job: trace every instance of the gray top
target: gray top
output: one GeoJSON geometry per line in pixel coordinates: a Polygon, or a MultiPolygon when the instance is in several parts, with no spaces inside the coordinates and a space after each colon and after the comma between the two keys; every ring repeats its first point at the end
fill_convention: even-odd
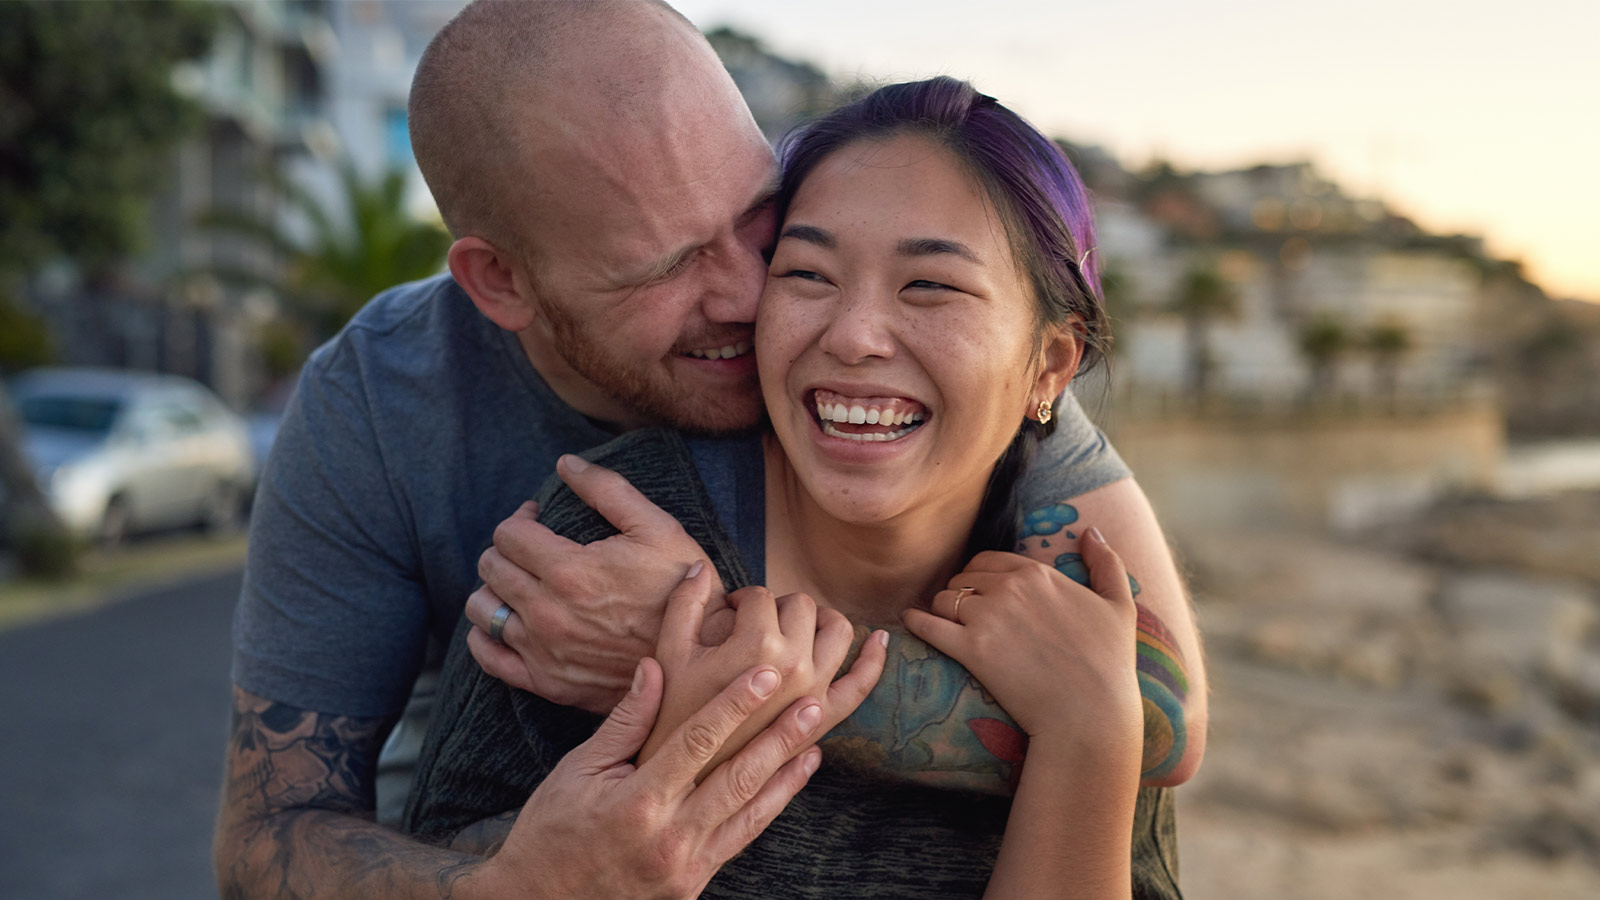
{"type": "MultiPolygon", "coordinates": [[[[413,680],[431,653],[437,659],[475,586],[478,555],[490,544],[494,528],[539,488],[562,453],[585,451],[615,437],[564,404],[535,372],[514,336],[485,319],[448,275],[400,286],[377,297],[307,363],[263,473],[253,516],[249,562],[234,625],[234,681],[239,687],[278,702],[337,715],[392,716],[402,710],[413,680]]],[[[1025,495],[1052,504],[1127,476],[1128,470],[1068,393],[1057,411],[1058,431],[1043,447],[1024,489],[1025,495]]],[[[731,475],[718,494],[750,475],[731,475]]],[[[759,457],[753,489],[761,490],[759,457]]]]}

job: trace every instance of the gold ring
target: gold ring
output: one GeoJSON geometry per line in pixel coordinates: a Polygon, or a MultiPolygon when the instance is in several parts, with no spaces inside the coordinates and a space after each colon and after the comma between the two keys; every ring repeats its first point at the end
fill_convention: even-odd
{"type": "Polygon", "coordinates": [[[963,600],[975,593],[975,589],[969,586],[961,586],[957,591],[952,610],[951,620],[955,621],[959,623],[959,609],[963,600]]]}

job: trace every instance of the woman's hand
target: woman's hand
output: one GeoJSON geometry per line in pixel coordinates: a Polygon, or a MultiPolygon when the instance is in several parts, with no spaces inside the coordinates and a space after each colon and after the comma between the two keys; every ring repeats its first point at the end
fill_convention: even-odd
{"type": "Polygon", "coordinates": [[[855,710],[876,684],[884,666],[887,632],[877,631],[868,638],[846,676],[833,680],[851,651],[853,632],[849,620],[833,609],[819,609],[808,595],[796,593],[777,598],[763,587],[745,588],[729,598],[737,607],[731,634],[721,644],[709,645],[702,642],[702,627],[714,578],[706,567],[696,563],[668,599],[655,654],[665,672],[665,693],[655,727],[639,755],[641,766],[662,745],[670,734],[740,673],[762,665],[777,669],[781,682],[770,699],[733,734],[700,773],[702,778],[746,743],[800,697],[815,701],[801,706],[801,723],[808,727],[813,718],[822,724],[812,732],[819,737],[855,710]]]}
{"type": "Polygon", "coordinates": [[[1142,703],[1134,664],[1136,610],[1122,562],[1094,530],[1082,549],[1094,590],[1088,590],[1047,565],[1013,553],[982,552],[935,597],[931,613],[910,609],[902,616],[910,631],[966,666],[1035,743],[1046,736],[1077,746],[1093,747],[1119,757],[1124,749],[1137,767],[1143,730],[1142,703]]]}

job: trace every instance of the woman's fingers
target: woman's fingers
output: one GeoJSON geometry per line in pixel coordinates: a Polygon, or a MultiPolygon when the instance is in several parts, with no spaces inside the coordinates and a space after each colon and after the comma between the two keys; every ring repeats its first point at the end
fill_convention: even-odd
{"type": "Polygon", "coordinates": [[[750,586],[736,592],[739,596],[738,602],[734,605],[738,612],[733,634],[734,638],[743,637],[752,638],[761,634],[780,631],[776,599],[767,588],[759,586],[750,586]]]}
{"type": "MultiPolygon", "coordinates": [[[[878,630],[870,634],[864,642],[855,662],[846,674],[832,682],[827,691],[829,728],[845,719],[865,700],[881,677],[887,656],[888,631],[878,630]]],[[[849,633],[846,621],[847,641],[849,633]]]]}
{"type": "Polygon", "coordinates": [[[964,626],[943,617],[916,609],[909,609],[901,614],[902,621],[912,634],[944,653],[962,662],[965,652],[968,634],[964,626]]]}
{"type": "Polygon", "coordinates": [[[700,646],[700,633],[711,591],[711,575],[703,563],[698,561],[690,565],[683,580],[668,596],[658,639],[658,649],[668,651],[684,646],[700,646]]]}
{"type": "Polygon", "coordinates": [[[837,673],[847,657],[855,636],[854,627],[843,614],[831,609],[819,609],[817,613],[815,636],[811,657],[814,671],[821,673],[837,673]]]}
{"type": "Polygon", "coordinates": [[[1095,593],[1111,601],[1132,605],[1133,598],[1125,566],[1119,555],[1113,550],[1098,529],[1091,527],[1085,540],[1080,542],[1080,551],[1089,570],[1090,586],[1095,593]]]}
{"type": "Polygon", "coordinates": [[[797,592],[785,595],[776,600],[779,630],[784,636],[792,640],[811,638],[817,629],[818,611],[816,604],[809,595],[797,592]]]}

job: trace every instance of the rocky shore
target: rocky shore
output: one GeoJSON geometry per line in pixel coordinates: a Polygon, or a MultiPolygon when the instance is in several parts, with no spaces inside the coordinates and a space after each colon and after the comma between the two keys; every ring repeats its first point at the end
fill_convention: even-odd
{"type": "Polygon", "coordinates": [[[1366,534],[1357,542],[1314,535],[1239,531],[1175,534],[1176,549],[1189,569],[1212,672],[1212,721],[1206,760],[1198,777],[1179,792],[1183,885],[1190,900],[1452,897],[1456,898],[1600,898],[1600,492],[1524,501],[1461,500],[1443,504],[1421,520],[1366,534]]]}

